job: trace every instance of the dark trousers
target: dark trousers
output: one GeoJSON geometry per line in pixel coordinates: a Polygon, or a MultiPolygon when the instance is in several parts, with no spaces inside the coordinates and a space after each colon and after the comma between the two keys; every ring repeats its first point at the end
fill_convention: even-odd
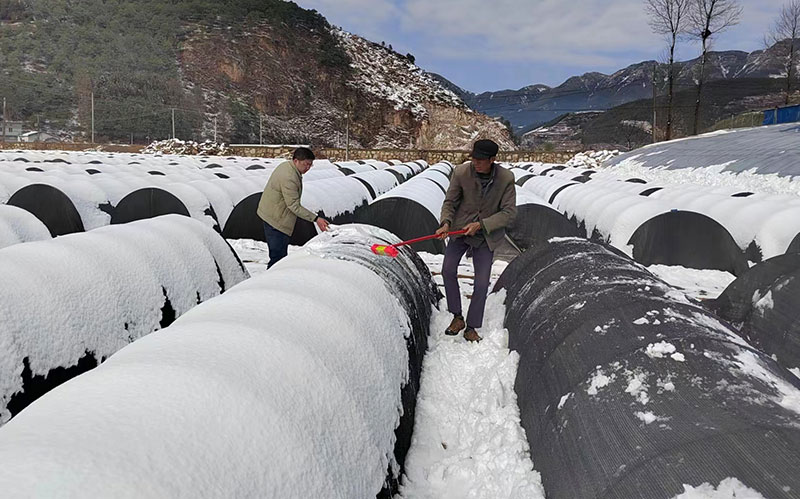
{"type": "Polygon", "coordinates": [[[264,230],[267,243],[269,248],[269,254],[270,258],[267,269],[269,269],[281,259],[287,256],[288,252],[288,248],[290,240],[290,236],[274,228],[268,223],[264,222],[264,230]]]}
{"type": "MultiPolygon", "coordinates": [[[[475,276],[473,293],[466,321],[467,327],[478,328],[482,327],[485,306],[491,273],[493,253],[485,243],[479,247],[473,249],[472,254],[475,276]]],[[[458,315],[462,314],[461,298],[458,281],[458,267],[463,256],[469,247],[463,238],[451,238],[446,248],[442,271],[449,312],[458,315]]]]}

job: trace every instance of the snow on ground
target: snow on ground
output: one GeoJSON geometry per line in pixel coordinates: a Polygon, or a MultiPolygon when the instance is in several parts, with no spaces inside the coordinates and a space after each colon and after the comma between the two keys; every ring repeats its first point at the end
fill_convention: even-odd
{"type": "MultiPolygon", "coordinates": [[[[407,459],[401,495],[405,499],[466,499],[545,498],[539,473],[534,470],[525,433],[521,426],[514,384],[519,358],[518,354],[508,350],[508,333],[503,327],[505,310],[502,296],[490,295],[486,307],[484,327],[479,331],[485,340],[477,344],[468,343],[462,336],[448,337],[443,334],[451,319],[444,298],[432,318],[429,348],[424,361],[413,440],[407,459]]],[[[230,240],[231,245],[254,276],[266,270],[268,251],[266,243],[249,240],[230,240]]],[[[464,314],[468,309],[474,272],[470,260],[465,257],[459,269],[464,314]]],[[[443,293],[441,271],[443,255],[420,254],[443,293]]],[[[492,279],[493,283],[507,266],[506,262],[498,261],[493,264],[492,279]]],[[[301,249],[290,246],[290,254],[301,249]]]]}
{"type": "Polygon", "coordinates": [[[687,268],[680,266],[652,265],[646,268],[651,272],[671,285],[680,289],[688,296],[697,299],[715,299],[737,278],[728,272],[716,270],[702,270],[687,268]]]}
{"type": "MultiPolygon", "coordinates": [[[[413,440],[407,459],[401,495],[404,499],[491,498],[545,498],[539,473],[534,471],[524,430],[521,426],[514,384],[519,358],[518,354],[508,350],[508,333],[503,327],[505,310],[503,296],[490,295],[486,307],[484,326],[480,331],[484,341],[477,344],[468,343],[462,336],[450,337],[443,334],[452,317],[447,311],[444,299],[440,304],[440,311],[433,315],[429,348],[424,361],[413,440]]],[[[463,307],[466,314],[472,290],[472,263],[465,258],[459,270],[463,307]]],[[[422,258],[432,271],[437,284],[441,284],[441,255],[421,254],[422,258]]],[[[492,281],[496,280],[507,264],[498,260],[493,266],[492,281]]]]}
{"type": "MultiPolygon", "coordinates": [[[[230,239],[228,241],[252,277],[266,271],[269,260],[269,249],[266,242],[247,239],[242,239],[236,240],[230,239]]],[[[289,245],[288,253],[291,254],[302,249],[302,247],[289,245]]]]}

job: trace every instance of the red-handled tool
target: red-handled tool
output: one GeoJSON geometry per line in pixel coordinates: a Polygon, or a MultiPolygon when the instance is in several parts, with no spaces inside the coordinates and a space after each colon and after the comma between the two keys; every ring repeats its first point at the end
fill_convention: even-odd
{"type": "MultiPolygon", "coordinates": [[[[401,246],[407,245],[432,239],[441,237],[441,234],[434,234],[402,242],[392,245],[383,245],[375,244],[371,246],[372,252],[378,255],[388,256],[394,258],[399,255],[397,248],[401,246]]],[[[460,230],[446,233],[446,237],[457,235],[465,234],[467,230],[460,230]]]]}

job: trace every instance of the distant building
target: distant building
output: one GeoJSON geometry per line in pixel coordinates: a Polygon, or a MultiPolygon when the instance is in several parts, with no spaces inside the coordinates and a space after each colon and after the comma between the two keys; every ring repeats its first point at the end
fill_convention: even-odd
{"type": "Polygon", "coordinates": [[[5,141],[9,142],[13,142],[17,141],[19,136],[23,133],[23,128],[24,122],[20,121],[12,121],[4,122],[0,119],[0,138],[5,137],[5,141]]]}
{"type": "Polygon", "coordinates": [[[59,142],[58,138],[45,132],[31,131],[30,132],[26,132],[19,135],[19,142],[59,142]]]}

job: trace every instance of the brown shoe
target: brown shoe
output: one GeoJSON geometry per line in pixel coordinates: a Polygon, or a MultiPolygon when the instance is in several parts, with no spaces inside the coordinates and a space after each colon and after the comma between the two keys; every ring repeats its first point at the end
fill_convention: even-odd
{"type": "Polygon", "coordinates": [[[465,332],[464,333],[464,337],[467,341],[474,342],[479,342],[483,339],[482,338],[477,332],[474,328],[467,328],[465,332]]]}
{"type": "Polygon", "coordinates": [[[463,316],[459,315],[455,315],[451,323],[445,331],[445,335],[453,336],[458,335],[466,326],[463,316]]]}

